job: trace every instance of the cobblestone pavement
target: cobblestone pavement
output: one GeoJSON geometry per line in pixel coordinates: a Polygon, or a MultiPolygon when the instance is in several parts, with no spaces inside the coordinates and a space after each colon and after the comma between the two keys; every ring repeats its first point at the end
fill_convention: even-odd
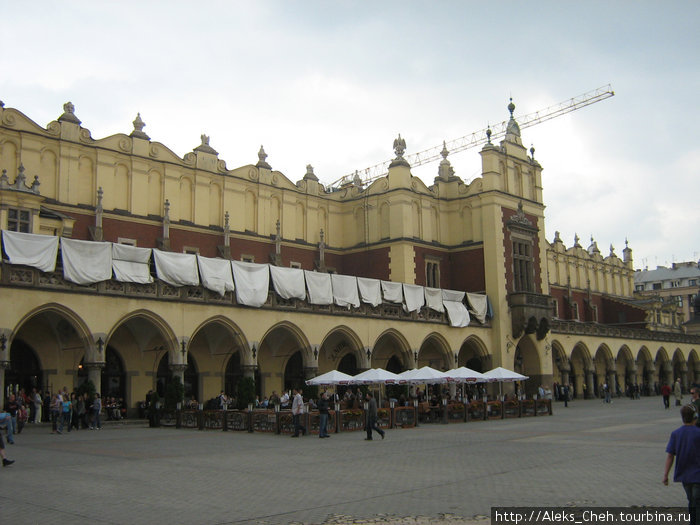
{"type": "Polygon", "coordinates": [[[84,430],[52,436],[47,426],[28,426],[6,450],[16,464],[0,470],[0,522],[14,524],[69,524],[81,522],[100,524],[276,524],[280,523],[329,524],[364,523],[419,524],[486,522],[492,506],[686,506],[686,498],[680,484],[661,485],[667,436],[680,425],[679,409],[663,410],[660,396],[638,400],[618,399],[611,406],[595,400],[572,402],[568,409],[555,402],[555,416],[480,422],[423,425],[418,428],[389,430],[385,440],[364,441],[362,432],[342,433],[329,439],[307,436],[298,439],[268,434],[147,428],[140,424],[107,426],[99,431],[84,430]]]}

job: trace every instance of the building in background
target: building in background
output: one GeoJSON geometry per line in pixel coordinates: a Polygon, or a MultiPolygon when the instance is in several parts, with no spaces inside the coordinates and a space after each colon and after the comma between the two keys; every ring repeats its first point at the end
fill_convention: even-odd
{"type": "MultiPolygon", "coordinates": [[[[673,263],[671,267],[658,266],[655,270],[644,269],[636,271],[634,277],[635,297],[644,298],[651,298],[664,305],[668,305],[670,311],[666,315],[676,316],[677,324],[693,319],[695,312],[694,306],[696,297],[700,289],[700,262],[682,262],[680,263],[673,263]]],[[[655,319],[655,323],[660,323],[660,319],[655,319]]]]}
{"type": "Polygon", "coordinates": [[[577,237],[568,249],[557,233],[551,243],[545,237],[541,165],[523,145],[512,102],[507,132],[499,144],[486,143],[481,150],[482,175],[468,184],[454,173],[445,150],[432,186],[413,176],[404,155],[406,144],[400,137],[394,141],[394,156],[387,174],[366,185],[359,180],[331,189],[323,187],[310,165],[296,183],[271,167],[261,146],[255,163],[229,169],[204,134],[200,144],[182,158],[144,132],[145,123],[137,115],[132,132],[95,139],[68,102],[61,117],[42,128],[17,109],[0,107],[0,227],[7,232],[21,232],[63,239],[53,267],[10,258],[6,239],[0,284],[4,300],[0,308],[0,364],[3,389],[75,386],[89,377],[103,394],[123,397],[132,410],[150,389],[161,389],[175,375],[184,381],[187,396],[206,401],[224,390],[231,395],[241,377],[253,377],[260,395],[301,385],[304,379],[334,369],[353,374],[373,366],[398,371],[426,365],[445,370],[464,365],[482,372],[500,365],[530,376],[524,387],[532,395],[540,384],[567,383],[577,396],[597,396],[604,381],[619,388],[638,383],[649,391],[680,376],[684,385],[699,379],[698,337],[650,326],[645,308],[633,302],[635,276],[631,249],[626,245],[620,258],[612,248],[604,258],[594,242],[585,250],[577,237]],[[251,263],[251,272],[262,265],[305,271],[301,295],[285,295],[266,266],[271,284],[258,304],[241,294],[247,285],[237,279],[236,290],[218,287],[205,268],[213,259],[251,263]],[[131,247],[113,249],[113,255],[145,248],[145,260],[136,261],[142,280],[97,272],[87,261],[106,244],[131,247]],[[343,295],[353,278],[378,279],[383,294],[378,299],[349,303],[343,295]],[[333,274],[337,285],[320,302],[316,294],[333,274]],[[455,321],[456,312],[471,309],[471,322],[455,321]],[[176,278],[165,270],[169,260],[176,278]]]}

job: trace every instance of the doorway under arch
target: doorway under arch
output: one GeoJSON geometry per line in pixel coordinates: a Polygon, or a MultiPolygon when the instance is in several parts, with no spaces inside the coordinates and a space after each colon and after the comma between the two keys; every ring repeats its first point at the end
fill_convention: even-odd
{"type": "Polygon", "coordinates": [[[10,350],[10,368],[4,371],[5,375],[5,385],[15,392],[22,388],[27,393],[31,393],[33,388],[37,388],[37,390],[46,390],[48,386],[44,384],[42,371],[37,354],[32,347],[20,339],[15,339],[12,343],[10,350]]]}

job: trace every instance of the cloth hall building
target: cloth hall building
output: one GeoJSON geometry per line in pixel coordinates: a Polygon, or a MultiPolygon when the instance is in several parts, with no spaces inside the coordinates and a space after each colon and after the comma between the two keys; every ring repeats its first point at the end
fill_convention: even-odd
{"type": "Polygon", "coordinates": [[[551,243],[545,237],[541,166],[525,148],[512,110],[504,140],[482,146],[482,174],[468,185],[455,174],[445,152],[431,187],[412,175],[400,136],[394,143],[394,157],[387,174],[366,185],[358,180],[327,190],[310,168],[296,183],[271,167],[261,146],[256,163],[230,169],[203,135],[201,144],[182,157],[148,136],[138,115],[131,133],[94,139],[68,102],[59,118],[43,128],[18,110],[0,105],[0,226],[3,231],[3,258],[0,277],[0,384],[4,393],[13,388],[71,389],[88,377],[104,395],[123,397],[132,411],[145,394],[179,375],[190,395],[202,401],[233,390],[240,377],[253,377],[260,396],[302,384],[305,379],[336,368],[350,374],[378,366],[396,372],[426,365],[445,370],[462,365],[482,372],[500,365],[530,376],[523,388],[532,395],[540,384],[569,383],[578,397],[595,395],[602,383],[654,385],[680,378],[684,385],[700,380],[699,338],[676,330],[648,330],[647,312],[631,300],[634,289],[632,249],[603,256],[594,241],[585,249],[576,241],[568,249],[556,233],[551,243]]]}

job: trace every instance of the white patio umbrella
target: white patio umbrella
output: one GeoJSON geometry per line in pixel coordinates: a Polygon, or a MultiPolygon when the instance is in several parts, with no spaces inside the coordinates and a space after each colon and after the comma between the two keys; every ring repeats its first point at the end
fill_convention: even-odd
{"type": "Polygon", "coordinates": [[[502,397],[502,382],[512,382],[530,379],[529,377],[507,369],[500,367],[496,368],[484,373],[483,376],[486,377],[489,382],[499,382],[499,397],[502,397]]]}
{"type": "Polygon", "coordinates": [[[442,372],[428,366],[425,366],[419,369],[408,370],[399,374],[400,382],[404,382],[410,384],[442,384],[447,382],[448,380],[447,376],[442,372]]]}
{"type": "Polygon", "coordinates": [[[332,370],[304,382],[308,385],[328,386],[335,385],[347,385],[353,378],[352,376],[336,370],[332,370]]]}
{"type": "Polygon", "coordinates": [[[490,381],[507,382],[511,382],[525,380],[529,379],[529,377],[507,369],[500,367],[498,367],[482,374],[490,381]]]}
{"type": "Polygon", "coordinates": [[[479,383],[488,381],[483,374],[463,366],[455,369],[449,370],[444,373],[447,378],[448,382],[454,382],[458,383],[473,382],[479,383]]]}
{"type": "Polygon", "coordinates": [[[380,368],[370,369],[351,377],[349,384],[362,384],[366,385],[377,384],[393,384],[399,382],[399,376],[396,374],[380,368]]]}

